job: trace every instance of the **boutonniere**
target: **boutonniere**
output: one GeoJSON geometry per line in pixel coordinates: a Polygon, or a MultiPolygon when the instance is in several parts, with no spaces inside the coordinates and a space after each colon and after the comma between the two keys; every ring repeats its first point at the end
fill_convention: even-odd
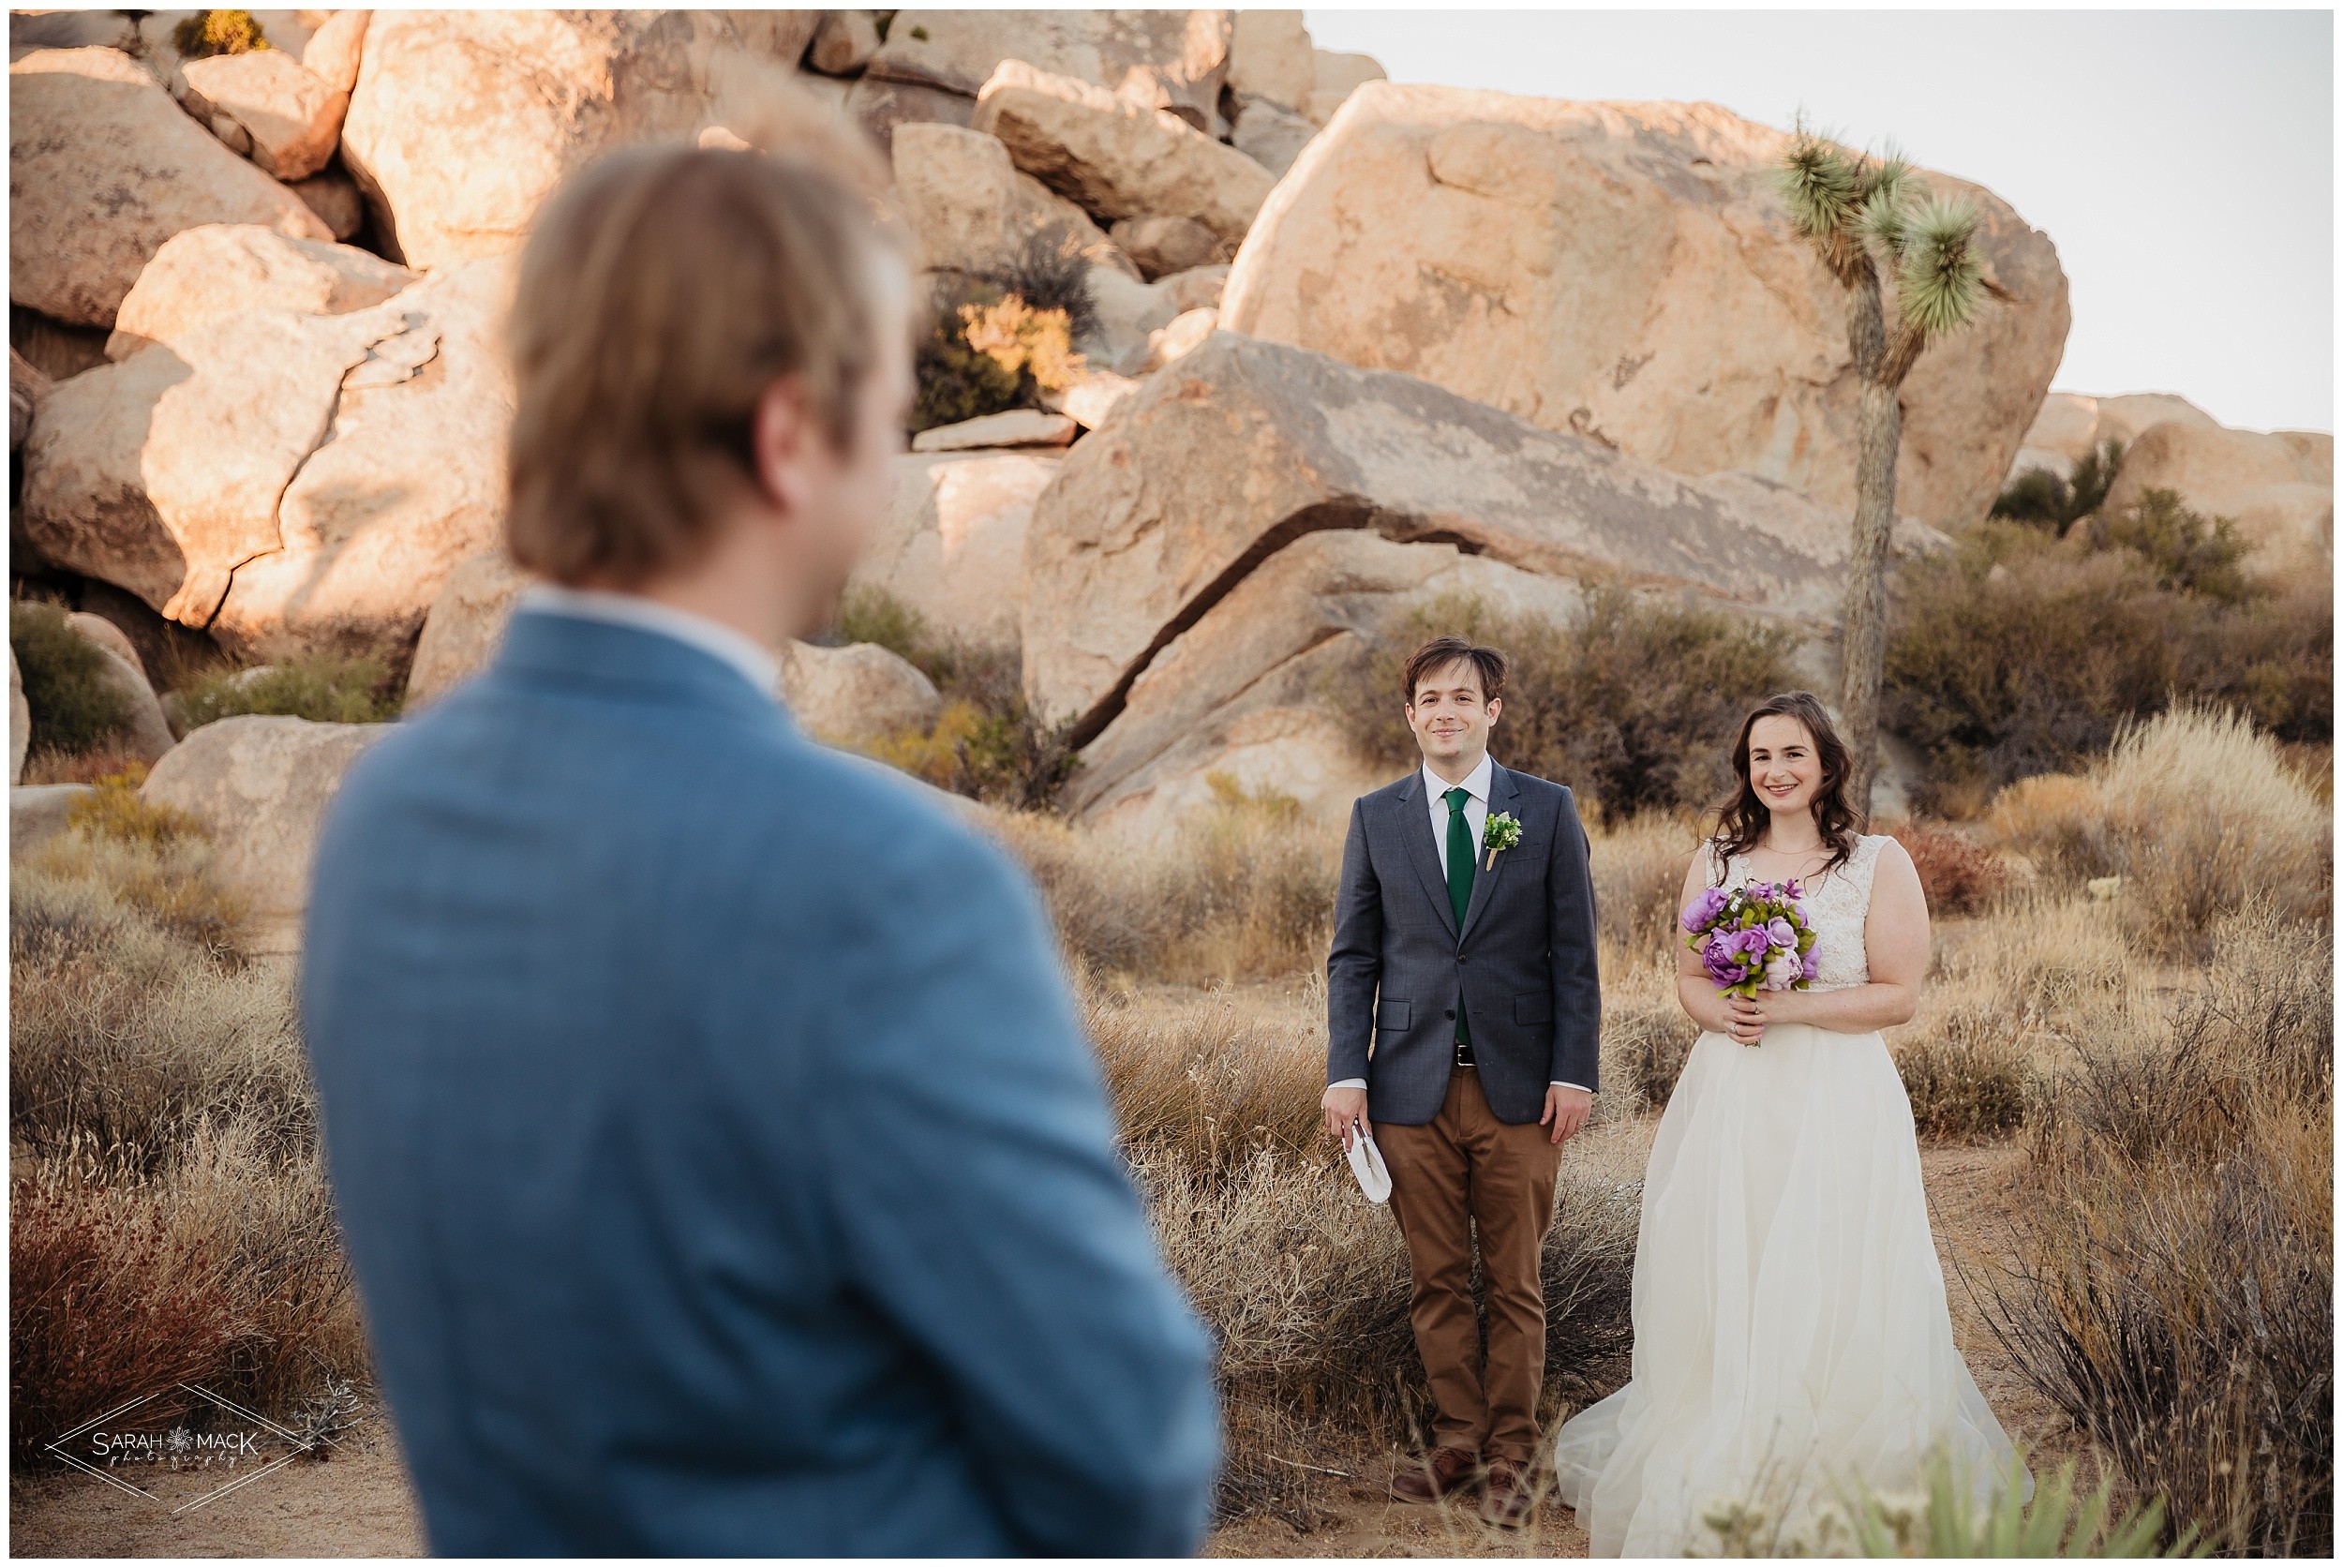
{"type": "Polygon", "coordinates": [[[1500,812],[1491,815],[1485,820],[1482,844],[1487,853],[1484,870],[1493,869],[1495,858],[1500,851],[1515,846],[1520,840],[1521,823],[1509,814],[1500,812]]]}

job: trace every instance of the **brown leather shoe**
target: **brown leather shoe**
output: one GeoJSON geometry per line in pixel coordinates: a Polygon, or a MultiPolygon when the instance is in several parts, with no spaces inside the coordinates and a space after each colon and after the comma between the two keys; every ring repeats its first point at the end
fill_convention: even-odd
{"type": "Polygon", "coordinates": [[[1453,1447],[1438,1447],[1426,1458],[1403,1463],[1395,1473],[1390,1484],[1391,1496],[1405,1502],[1427,1503],[1470,1486],[1479,1478],[1479,1458],[1475,1453],[1453,1447]]]}
{"type": "Polygon", "coordinates": [[[1489,1523],[1507,1528],[1518,1528],[1526,1522],[1535,1500],[1535,1490],[1525,1468],[1511,1461],[1497,1458],[1489,1463],[1482,1510],[1483,1517],[1489,1523]]]}

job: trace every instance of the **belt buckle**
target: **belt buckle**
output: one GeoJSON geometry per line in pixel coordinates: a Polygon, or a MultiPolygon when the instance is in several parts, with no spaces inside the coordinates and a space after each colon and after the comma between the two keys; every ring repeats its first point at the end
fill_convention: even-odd
{"type": "Polygon", "coordinates": [[[1455,1068],[1477,1068],[1477,1063],[1471,1058],[1470,1046],[1462,1040],[1452,1041],[1453,1063],[1455,1068]]]}

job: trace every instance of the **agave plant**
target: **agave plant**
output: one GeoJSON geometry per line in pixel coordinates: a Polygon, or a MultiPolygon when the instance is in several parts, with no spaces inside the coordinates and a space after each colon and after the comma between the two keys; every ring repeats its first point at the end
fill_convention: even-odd
{"type": "Polygon", "coordinates": [[[1980,1509],[1973,1490],[1941,1454],[1929,1465],[1925,1508],[1900,1507],[1863,1490],[1850,1511],[1858,1545],[1863,1556],[1948,1558],[2082,1558],[2201,1557],[2208,1554],[2192,1525],[2166,1546],[2164,1506],[2158,1499],[2111,1518],[2112,1480],[2078,1501],[2074,1495],[2075,1463],[2070,1458],[2054,1475],[2039,1483],[2029,1501],[2016,1487],[2001,1487],[1991,1505],[1980,1509]]]}
{"type": "Polygon", "coordinates": [[[1901,430],[1900,387],[1928,343],[1968,325],[1986,289],[1977,247],[1977,210],[1972,202],[1937,196],[1892,147],[1882,158],[1856,153],[1809,129],[1801,120],[1776,173],[1796,231],[1807,238],[1847,295],[1849,337],[1860,385],[1856,513],[1843,619],[1842,714],[1853,762],[1848,793],[1859,812],[1867,812],[1876,756],[1878,698],[1885,651],[1886,583],[1901,430]],[[1893,291],[1893,321],[1884,296],[1893,291]]]}

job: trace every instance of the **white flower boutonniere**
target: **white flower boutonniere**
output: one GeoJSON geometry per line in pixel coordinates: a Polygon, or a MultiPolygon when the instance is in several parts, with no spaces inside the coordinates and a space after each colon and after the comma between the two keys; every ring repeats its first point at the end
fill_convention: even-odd
{"type": "Polygon", "coordinates": [[[1485,820],[1482,843],[1487,853],[1484,870],[1493,869],[1495,858],[1500,851],[1515,846],[1519,842],[1522,824],[1509,814],[1500,812],[1491,815],[1485,820]]]}

